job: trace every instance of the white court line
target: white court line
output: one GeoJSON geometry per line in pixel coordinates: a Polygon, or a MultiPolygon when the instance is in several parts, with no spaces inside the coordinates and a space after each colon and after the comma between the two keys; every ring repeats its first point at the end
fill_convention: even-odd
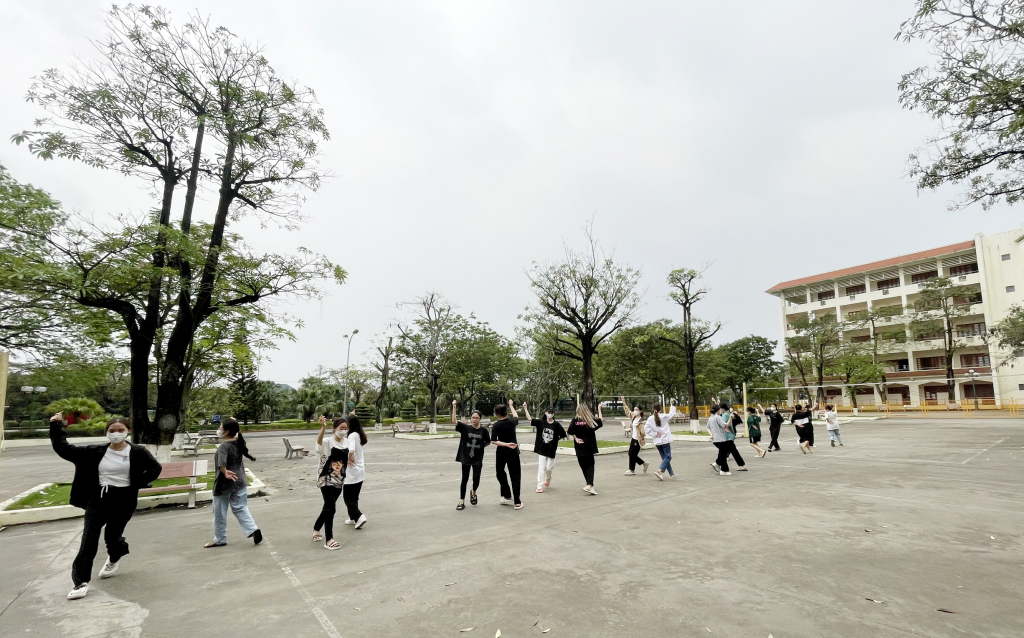
{"type": "Polygon", "coordinates": [[[972,460],[978,456],[986,452],[1004,441],[1006,439],[1001,439],[995,443],[987,448],[977,453],[961,463],[962,465],[972,460]]]}
{"type": "Polygon", "coordinates": [[[296,589],[313,614],[318,620],[325,631],[330,638],[342,638],[341,636],[325,613],[320,609],[306,589],[295,575],[287,564],[279,557],[277,552],[269,542],[264,542],[271,550],[271,554],[282,570],[296,589]]]}

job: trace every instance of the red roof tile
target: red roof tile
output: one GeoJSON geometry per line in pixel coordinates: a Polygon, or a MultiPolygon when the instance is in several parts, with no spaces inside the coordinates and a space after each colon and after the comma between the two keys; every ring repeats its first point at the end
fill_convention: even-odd
{"type": "Polygon", "coordinates": [[[793,280],[779,283],[765,292],[774,293],[789,288],[852,275],[869,271],[887,268],[931,257],[936,257],[972,248],[975,244],[974,240],[968,241],[879,261],[793,280]]]}

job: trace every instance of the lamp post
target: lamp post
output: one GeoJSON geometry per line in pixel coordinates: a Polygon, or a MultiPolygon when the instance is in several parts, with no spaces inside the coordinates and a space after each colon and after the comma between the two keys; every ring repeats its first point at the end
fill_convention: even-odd
{"type": "Polygon", "coordinates": [[[976,382],[978,374],[974,369],[969,369],[968,372],[972,379],[972,386],[974,397],[974,402],[976,411],[979,409],[979,399],[978,399],[976,382]]]}
{"type": "Polygon", "coordinates": [[[345,372],[345,395],[343,413],[348,414],[349,388],[349,367],[351,347],[352,340],[359,331],[358,329],[354,329],[348,339],[345,372]]]}
{"type": "Polygon", "coordinates": [[[31,396],[31,404],[29,418],[32,420],[36,411],[37,397],[38,395],[46,392],[48,388],[41,386],[37,387],[29,386],[22,386],[21,391],[31,396]]]}

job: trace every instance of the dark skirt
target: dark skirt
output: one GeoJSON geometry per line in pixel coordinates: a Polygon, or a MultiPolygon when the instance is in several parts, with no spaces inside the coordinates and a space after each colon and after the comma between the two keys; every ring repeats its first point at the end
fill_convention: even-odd
{"type": "Polygon", "coordinates": [[[752,443],[759,443],[761,439],[761,435],[751,435],[748,440],[752,443]]]}
{"type": "Polygon", "coordinates": [[[796,428],[800,443],[808,442],[812,447],[814,444],[814,436],[813,425],[809,424],[805,426],[796,428]]]}

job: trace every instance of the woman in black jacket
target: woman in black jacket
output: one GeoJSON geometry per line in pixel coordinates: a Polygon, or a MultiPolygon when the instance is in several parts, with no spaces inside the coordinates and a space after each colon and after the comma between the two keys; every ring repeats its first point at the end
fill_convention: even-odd
{"type": "Polygon", "coordinates": [[[68,595],[69,600],[83,598],[87,593],[102,528],[108,557],[99,574],[100,578],[108,578],[117,573],[120,559],[129,553],[129,546],[122,534],[136,508],[139,490],[160,476],[162,467],[147,449],[126,441],[132,429],[125,418],[115,418],[105,427],[109,444],[75,446],[68,443],[62,413],[57,413],[51,418],[49,435],[53,449],[59,456],[75,465],[75,473],[70,494],[70,504],[85,510],[83,531],[80,548],[71,568],[74,587],[68,595]]]}

